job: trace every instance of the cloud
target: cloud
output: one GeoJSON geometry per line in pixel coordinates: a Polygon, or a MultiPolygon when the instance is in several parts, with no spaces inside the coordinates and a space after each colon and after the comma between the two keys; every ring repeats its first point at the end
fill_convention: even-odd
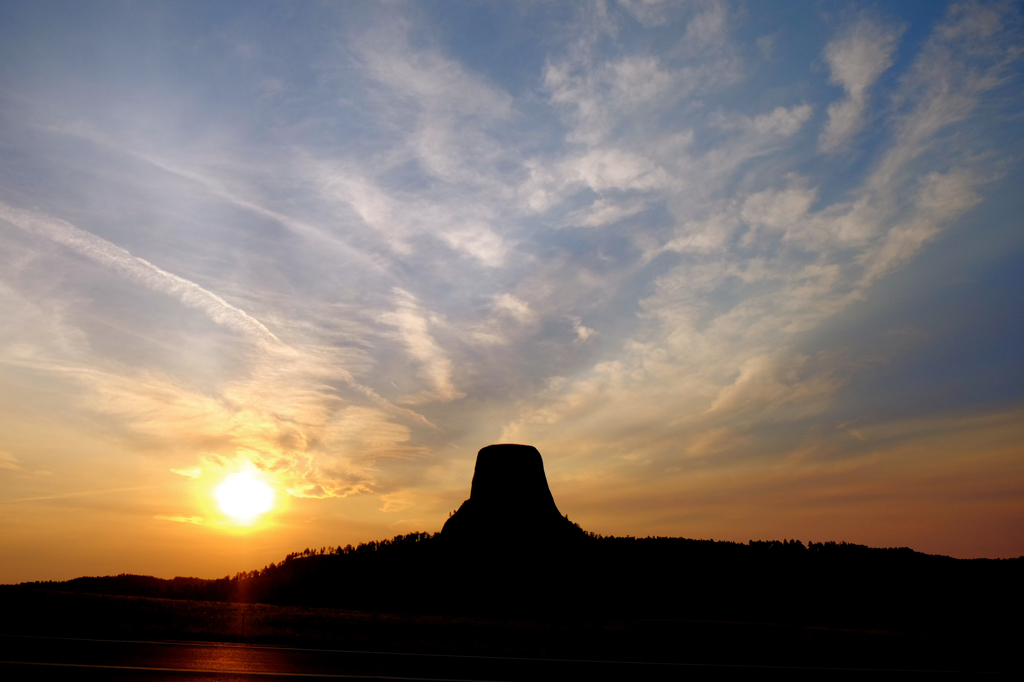
{"type": "MultiPolygon", "coordinates": [[[[510,115],[513,101],[511,97],[453,59],[434,49],[414,49],[409,43],[408,34],[412,27],[409,21],[400,17],[393,17],[393,21],[381,22],[358,43],[359,57],[368,76],[388,87],[389,91],[414,103],[417,113],[465,118],[474,115],[502,118],[510,115]]],[[[424,121],[424,125],[429,128],[430,124],[424,121]]]]}
{"type": "Polygon", "coordinates": [[[748,436],[737,434],[733,429],[721,427],[711,429],[693,434],[687,440],[685,448],[687,457],[711,457],[737,451],[741,449],[748,449],[755,446],[753,439],[748,436]]]}
{"type": "Polygon", "coordinates": [[[533,319],[534,313],[526,302],[509,293],[505,293],[495,297],[493,306],[496,311],[502,313],[507,314],[520,322],[527,322],[533,319]]]}
{"type": "Polygon", "coordinates": [[[18,459],[9,453],[4,451],[0,451],[0,470],[14,471],[16,472],[25,470],[20,464],[18,459]]]}
{"type": "Polygon", "coordinates": [[[143,491],[153,491],[161,486],[135,486],[133,487],[127,487],[108,489],[102,489],[53,494],[49,495],[34,496],[4,500],[4,504],[71,499],[81,497],[88,497],[98,495],[105,495],[113,493],[121,493],[143,491]]]}
{"type": "Polygon", "coordinates": [[[769,189],[752,194],[745,198],[740,215],[748,225],[761,226],[784,230],[795,225],[805,218],[816,198],[816,191],[805,187],[795,186],[780,191],[769,189]]]}
{"type": "Polygon", "coordinates": [[[844,382],[829,357],[812,358],[802,355],[753,356],[743,364],[735,382],[722,388],[704,414],[717,417],[728,415],[732,418],[755,419],[762,421],[769,415],[785,414],[789,420],[820,413],[827,409],[831,397],[844,382]]]}
{"type": "Polygon", "coordinates": [[[684,40],[689,49],[697,49],[704,50],[715,47],[720,47],[725,40],[727,24],[727,14],[726,5],[721,2],[710,2],[705,4],[704,9],[694,16],[687,25],[684,40]]]}
{"type": "Polygon", "coordinates": [[[152,518],[159,520],[163,520],[182,523],[201,525],[205,525],[205,522],[203,518],[198,516],[175,516],[157,515],[152,518]]]}
{"type": "Polygon", "coordinates": [[[680,3],[674,0],[618,0],[618,4],[622,7],[638,21],[645,26],[650,27],[659,26],[669,22],[671,11],[677,7],[680,3]]]}
{"type": "Polygon", "coordinates": [[[924,244],[936,237],[943,227],[961,216],[982,199],[975,189],[981,183],[979,178],[971,172],[964,169],[959,169],[946,173],[929,173],[922,181],[916,194],[913,215],[892,228],[883,241],[865,255],[866,266],[861,285],[866,286],[885,274],[904,264],[920,251],[924,244]]]}
{"type": "Polygon", "coordinates": [[[620,202],[603,198],[597,200],[586,208],[571,212],[564,221],[565,226],[600,227],[616,223],[642,212],[647,207],[642,201],[624,205],[620,202]]]}
{"type": "Polygon", "coordinates": [[[385,505],[379,510],[386,513],[391,513],[403,511],[415,505],[415,494],[410,491],[397,491],[392,493],[381,495],[381,499],[385,505]]]}
{"type": "Polygon", "coordinates": [[[432,387],[415,396],[410,396],[404,399],[412,404],[433,400],[448,402],[463,397],[465,394],[457,390],[452,382],[452,363],[446,352],[438,345],[430,332],[430,323],[412,295],[402,289],[394,289],[394,300],[396,309],[392,312],[382,314],[377,318],[380,322],[396,327],[409,355],[420,365],[419,375],[432,387]]]}
{"type": "Polygon", "coordinates": [[[203,472],[201,468],[185,469],[173,469],[173,468],[169,470],[174,473],[188,478],[195,479],[201,477],[203,472]]]}
{"type": "Polygon", "coordinates": [[[790,108],[778,107],[769,113],[755,117],[752,122],[753,129],[760,135],[776,135],[786,137],[794,135],[810,117],[814,110],[809,104],[802,104],[790,108]]]}
{"type": "Polygon", "coordinates": [[[596,331],[583,325],[580,317],[576,316],[570,316],[569,319],[572,323],[573,329],[577,334],[576,343],[582,344],[589,340],[596,332],[596,331]]]}
{"type": "Polygon", "coordinates": [[[552,104],[560,108],[573,123],[573,128],[567,137],[569,142],[595,146],[608,139],[619,124],[628,122],[631,116],[643,112],[645,107],[663,109],[677,98],[697,88],[701,77],[693,72],[673,72],[665,68],[659,59],[650,56],[629,55],[594,65],[578,58],[560,62],[548,62],[544,72],[544,85],[549,92],[552,104]]]}
{"type": "Polygon", "coordinates": [[[647,191],[664,188],[669,181],[667,174],[649,159],[623,150],[607,148],[590,152],[584,156],[569,162],[566,166],[565,170],[595,192],[602,192],[610,190],[630,190],[647,191]]]}
{"type": "Polygon", "coordinates": [[[825,49],[825,56],[831,70],[831,82],[840,85],[846,92],[846,98],[830,105],[828,109],[828,121],[819,139],[819,147],[823,152],[832,153],[843,150],[854,136],[863,126],[864,113],[867,105],[867,91],[879,76],[892,66],[894,53],[903,29],[899,27],[884,26],[867,19],[862,19],[846,30],[843,35],[829,43],[825,49]]]}
{"type": "Polygon", "coordinates": [[[513,97],[437,49],[412,46],[409,34],[415,28],[404,17],[394,16],[380,23],[354,43],[353,65],[370,83],[367,104],[372,104],[374,120],[398,132],[388,137],[387,152],[365,159],[350,156],[343,161],[328,156],[308,154],[300,163],[326,200],[353,208],[362,220],[386,239],[387,246],[400,256],[413,256],[412,242],[423,238],[434,240],[491,268],[501,266],[510,248],[500,231],[500,222],[511,209],[506,177],[495,169],[509,163],[509,152],[501,142],[513,113],[513,97]],[[416,186],[422,180],[428,182],[430,192],[417,192],[392,176],[397,169],[416,186]]]}
{"type": "Polygon", "coordinates": [[[461,229],[442,233],[441,238],[454,249],[471,255],[488,267],[498,267],[503,263],[507,248],[502,238],[485,225],[471,225],[461,229]]]}

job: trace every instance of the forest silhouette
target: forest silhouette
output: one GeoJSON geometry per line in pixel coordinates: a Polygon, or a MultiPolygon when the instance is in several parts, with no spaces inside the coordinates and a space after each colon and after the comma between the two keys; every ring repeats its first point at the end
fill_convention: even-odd
{"type": "Polygon", "coordinates": [[[587,532],[559,513],[545,479],[540,453],[528,445],[495,445],[479,451],[470,497],[447,521],[441,533],[413,533],[351,546],[323,546],[290,553],[277,563],[214,580],[178,577],[170,580],[128,574],[21,584],[43,590],[225,602],[332,607],[364,611],[448,615],[626,618],[681,618],[697,620],[764,622],[843,627],[931,630],[963,629],[972,623],[993,625],[1020,611],[1024,558],[962,560],[916,552],[908,548],[875,548],[843,542],[751,541],[745,544],[673,537],[615,537],[587,532]]]}

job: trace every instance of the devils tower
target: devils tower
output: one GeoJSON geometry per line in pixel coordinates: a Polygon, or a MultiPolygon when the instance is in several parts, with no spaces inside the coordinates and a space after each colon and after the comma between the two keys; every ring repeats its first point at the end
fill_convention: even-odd
{"type": "Polygon", "coordinates": [[[490,540],[528,539],[537,542],[561,542],[583,537],[583,531],[560,513],[548,486],[540,453],[533,446],[514,444],[499,444],[482,447],[477,456],[470,496],[448,520],[442,530],[442,536],[448,541],[460,544],[486,544],[490,540]]]}

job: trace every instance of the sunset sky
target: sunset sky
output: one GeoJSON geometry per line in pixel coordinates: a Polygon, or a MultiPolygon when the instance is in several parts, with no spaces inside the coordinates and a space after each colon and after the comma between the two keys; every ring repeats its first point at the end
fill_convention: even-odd
{"type": "Polygon", "coordinates": [[[492,442],[528,443],[540,449],[561,512],[591,532],[701,538],[835,540],[967,557],[1024,555],[1024,7],[1021,3],[685,2],[245,2],[0,2],[0,583],[125,573],[219,577],[281,560],[290,551],[437,530],[468,494],[476,450],[492,442]],[[216,491],[230,477],[270,487],[269,510],[242,521],[224,512],[216,491]]]}

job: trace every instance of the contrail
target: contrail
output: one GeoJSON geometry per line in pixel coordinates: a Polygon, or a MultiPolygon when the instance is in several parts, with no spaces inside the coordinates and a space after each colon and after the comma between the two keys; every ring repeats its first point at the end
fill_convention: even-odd
{"type": "Polygon", "coordinates": [[[52,495],[29,497],[0,501],[0,504],[10,504],[24,502],[53,500],[96,495],[111,493],[145,490],[160,488],[166,486],[142,486],[140,487],[133,487],[84,491],[52,495]]]}
{"type": "Polygon", "coordinates": [[[421,414],[409,409],[400,407],[389,401],[378,394],[371,388],[358,383],[348,378],[347,382],[349,386],[363,394],[379,407],[390,413],[408,418],[441,432],[441,429],[421,414]]]}
{"type": "Polygon", "coordinates": [[[348,257],[393,280],[390,270],[381,263],[379,258],[363,251],[327,232],[290,216],[270,209],[230,191],[215,179],[188,168],[183,168],[164,160],[124,146],[108,136],[87,126],[78,124],[64,127],[39,126],[46,130],[83,139],[147,163],[155,167],[201,186],[212,194],[241,208],[275,221],[287,229],[305,238],[325,242],[348,257]]]}
{"type": "MultiPolygon", "coordinates": [[[[188,307],[200,310],[216,323],[243,334],[265,349],[295,355],[296,351],[284,343],[255,318],[195,283],[166,271],[114,244],[60,219],[38,212],[14,208],[0,201],[0,218],[25,231],[54,241],[153,290],[176,298],[188,307]]],[[[417,412],[395,405],[378,394],[372,389],[357,382],[346,371],[345,382],[369,398],[373,403],[389,412],[437,429],[435,425],[417,412]]]]}
{"type": "Polygon", "coordinates": [[[131,255],[128,251],[67,222],[44,214],[15,208],[0,201],[0,218],[30,233],[44,237],[61,244],[155,291],[175,297],[188,307],[203,311],[214,322],[250,337],[265,345],[284,347],[283,343],[260,322],[215,294],[190,281],[166,271],[141,258],[131,255]]]}

